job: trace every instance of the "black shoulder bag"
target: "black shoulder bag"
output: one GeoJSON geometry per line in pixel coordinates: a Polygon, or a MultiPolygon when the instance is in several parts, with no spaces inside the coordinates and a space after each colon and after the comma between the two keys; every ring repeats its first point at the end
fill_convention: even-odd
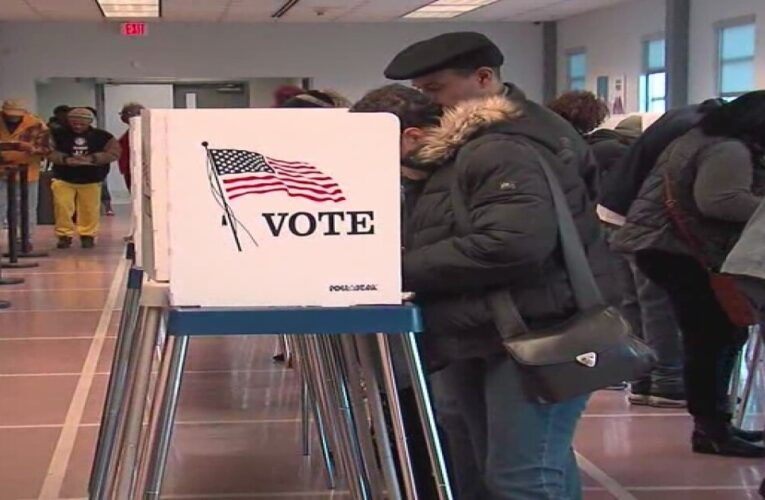
{"type": "MultiPolygon", "coordinates": [[[[500,290],[489,293],[487,299],[505,348],[521,368],[524,386],[529,398],[542,403],[556,403],[619,383],[638,379],[650,371],[656,359],[653,350],[633,335],[629,324],[618,310],[606,304],[597,285],[563,191],[549,163],[535,148],[516,141],[533,152],[543,171],[551,192],[559,228],[559,238],[567,271],[579,312],[567,321],[553,328],[530,331],[515,305],[511,290],[500,290]]],[[[459,186],[459,175],[455,174],[451,189],[452,201],[458,232],[468,235],[471,224],[468,209],[459,186]]]]}

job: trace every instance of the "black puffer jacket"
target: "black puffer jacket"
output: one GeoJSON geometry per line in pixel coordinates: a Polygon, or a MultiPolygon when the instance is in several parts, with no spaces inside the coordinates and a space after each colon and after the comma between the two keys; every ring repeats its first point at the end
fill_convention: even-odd
{"type": "MultiPolygon", "coordinates": [[[[431,173],[407,217],[405,229],[404,280],[406,290],[417,292],[417,302],[422,306],[427,333],[423,338],[423,345],[430,368],[443,366],[456,359],[488,356],[502,351],[499,335],[486,302],[487,292],[498,289],[509,289],[521,314],[532,329],[557,324],[577,312],[562,258],[551,194],[538,161],[525,144],[537,146],[550,160],[558,175],[583,240],[588,249],[595,274],[605,282],[609,264],[593,206],[582,178],[570,138],[560,136],[538,117],[531,121],[524,102],[495,97],[466,103],[447,113],[440,128],[431,131],[411,162],[421,169],[430,169],[431,173]],[[461,237],[455,226],[451,190],[456,175],[471,216],[472,233],[461,237]],[[566,163],[559,158],[568,158],[574,162],[566,163]],[[561,152],[557,158],[550,150],[561,152]]],[[[573,132],[579,147],[584,142],[573,132]]],[[[612,290],[609,285],[603,292],[608,296],[612,290]]]]}

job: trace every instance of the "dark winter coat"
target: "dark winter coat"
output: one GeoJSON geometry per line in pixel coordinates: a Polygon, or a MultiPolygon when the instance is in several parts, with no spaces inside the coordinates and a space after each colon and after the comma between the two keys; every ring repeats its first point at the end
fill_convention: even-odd
{"type": "Polygon", "coordinates": [[[597,164],[598,172],[599,200],[606,196],[604,190],[615,183],[611,176],[618,175],[619,166],[627,155],[631,145],[635,142],[642,132],[640,116],[632,116],[620,122],[614,130],[608,129],[599,129],[584,137],[591,148],[597,164]]]}
{"type": "Polygon", "coordinates": [[[487,304],[487,294],[492,290],[509,289],[521,314],[532,329],[559,323],[575,314],[576,307],[561,255],[556,217],[549,188],[538,160],[525,144],[538,147],[549,159],[558,176],[584,243],[588,248],[596,275],[603,277],[608,273],[597,218],[579,170],[582,166],[569,138],[557,134],[569,128],[546,124],[544,114],[531,113],[529,101],[494,97],[465,103],[448,112],[439,128],[431,130],[410,164],[430,172],[405,221],[405,249],[403,264],[405,290],[416,292],[416,300],[423,310],[426,332],[421,340],[430,367],[442,366],[456,359],[488,356],[502,351],[499,334],[487,304]],[[451,188],[456,178],[470,215],[472,231],[462,237],[455,226],[451,188]],[[563,162],[548,150],[561,151],[559,156],[573,161],[563,162]]]}
{"type": "Polygon", "coordinates": [[[613,249],[631,253],[647,250],[656,250],[681,255],[696,256],[694,252],[671,219],[666,208],[667,197],[665,175],[669,178],[673,195],[686,219],[686,224],[694,237],[702,242],[702,254],[712,267],[719,268],[739,237],[745,225],[758,206],[765,183],[763,166],[744,143],[734,139],[706,136],[698,126],[675,141],[664,151],[643,185],[636,200],[629,211],[626,224],[617,232],[612,242],[613,249]]]}
{"type": "Polygon", "coordinates": [[[641,136],[630,148],[627,155],[623,159],[615,168],[619,173],[608,178],[601,187],[601,196],[598,202],[608,209],[620,215],[626,215],[631,205],[636,198],[644,182],[655,165],[658,159],[667,146],[698,124],[705,114],[710,110],[720,105],[720,100],[712,99],[700,104],[669,111],[643,132],[641,136]]]}

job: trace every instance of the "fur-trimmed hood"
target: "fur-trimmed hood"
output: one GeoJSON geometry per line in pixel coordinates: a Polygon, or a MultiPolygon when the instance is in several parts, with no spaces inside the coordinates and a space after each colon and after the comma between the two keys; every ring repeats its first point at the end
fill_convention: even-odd
{"type": "Polygon", "coordinates": [[[425,166],[442,164],[452,159],[462,146],[474,138],[481,132],[499,124],[516,120],[524,116],[521,104],[504,96],[494,96],[467,101],[446,111],[439,126],[429,129],[423,139],[422,145],[411,155],[410,160],[413,164],[425,166]]]}

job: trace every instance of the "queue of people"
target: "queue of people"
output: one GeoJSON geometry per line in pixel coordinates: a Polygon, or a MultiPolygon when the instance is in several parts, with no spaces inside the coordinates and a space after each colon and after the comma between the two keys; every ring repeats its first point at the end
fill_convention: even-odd
{"type": "MultiPolygon", "coordinates": [[[[2,106],[2,119],[0,123],[0,170],[3,165],[26,165],[28,174],[29,218],[30,230],[36,225],[41,162],[47,160],[52,164],[53,176],[51,183],[55,224],[54,231],[59,249],[70,248],[75,237],[79,237],[82,247],[86,249],[94,248],[103,204],[106,215],[113,215],[111,200],[105,181],[111,164],[122,157],[120,145],[111,134],[94,126],[96,115],[92,108],[71,108],[67,106],[58,106],[47,124],[28,111],[26,104],[20,100],[6,100],[2,106]]],[[[7,198],[4,192],[0,194],[0,211],[5,219],[7,198]]],[[[31,242],[27,242],[26,247],[32,248],[31,242]]],[[[0,184],[5,189],[4,179],[0,184]]]]}
{"type": "Polygon", "coordinates": [[[503,55],[491,41],[476,33],[454,33],[419,42],[396,55],[384,74],[391,80],[411,80],[414,88],[393,84],[370,92],[351,108],[356,112],[391,112],[401,120],[402,181],[404,224],[403,279],[424,313],[426,332],[421,347],[430,375],[437,420],[444,438],[456,499],[576,499],[583,498],[571,442],[589,395],[543,404],[525,382],[527,369],[504,348],[492,299],[497,289],[507,289],[523,321],[539,332],[577,316],[571,285],[573,279],[561,259],[560,223],[540,163],[527,147],[550,150],[561,161],[553,165],[599,286],[657,357],[653,370],[630,382],[629,403],[660,408],[687,408],[694,420],[690,449],[697,453],[752,458],[764,457],[763,433],[733,427],[728,387],[735,358],[746,338],[746,326],[735,320],[715,276],[754,213],[759,214],[749,225],[737,248],[739,260],[727,264],[761,306],[763,298],[762,206],[765,142],[765,93],[753,92],[727,104],[717,99],[671,112],[645,130],[640,116],[627,117],[613,131],[598,130],[609,111],[593,94],[567,95],[551,106],[561,117],[527,99],[515,85],[502,83],[499,71],[503,55]],[[466,200],[469,229],[461,228],[453,195],[458,188],[466,200]],[[689,240],[684,222],[696,236],[689,240]]]}

